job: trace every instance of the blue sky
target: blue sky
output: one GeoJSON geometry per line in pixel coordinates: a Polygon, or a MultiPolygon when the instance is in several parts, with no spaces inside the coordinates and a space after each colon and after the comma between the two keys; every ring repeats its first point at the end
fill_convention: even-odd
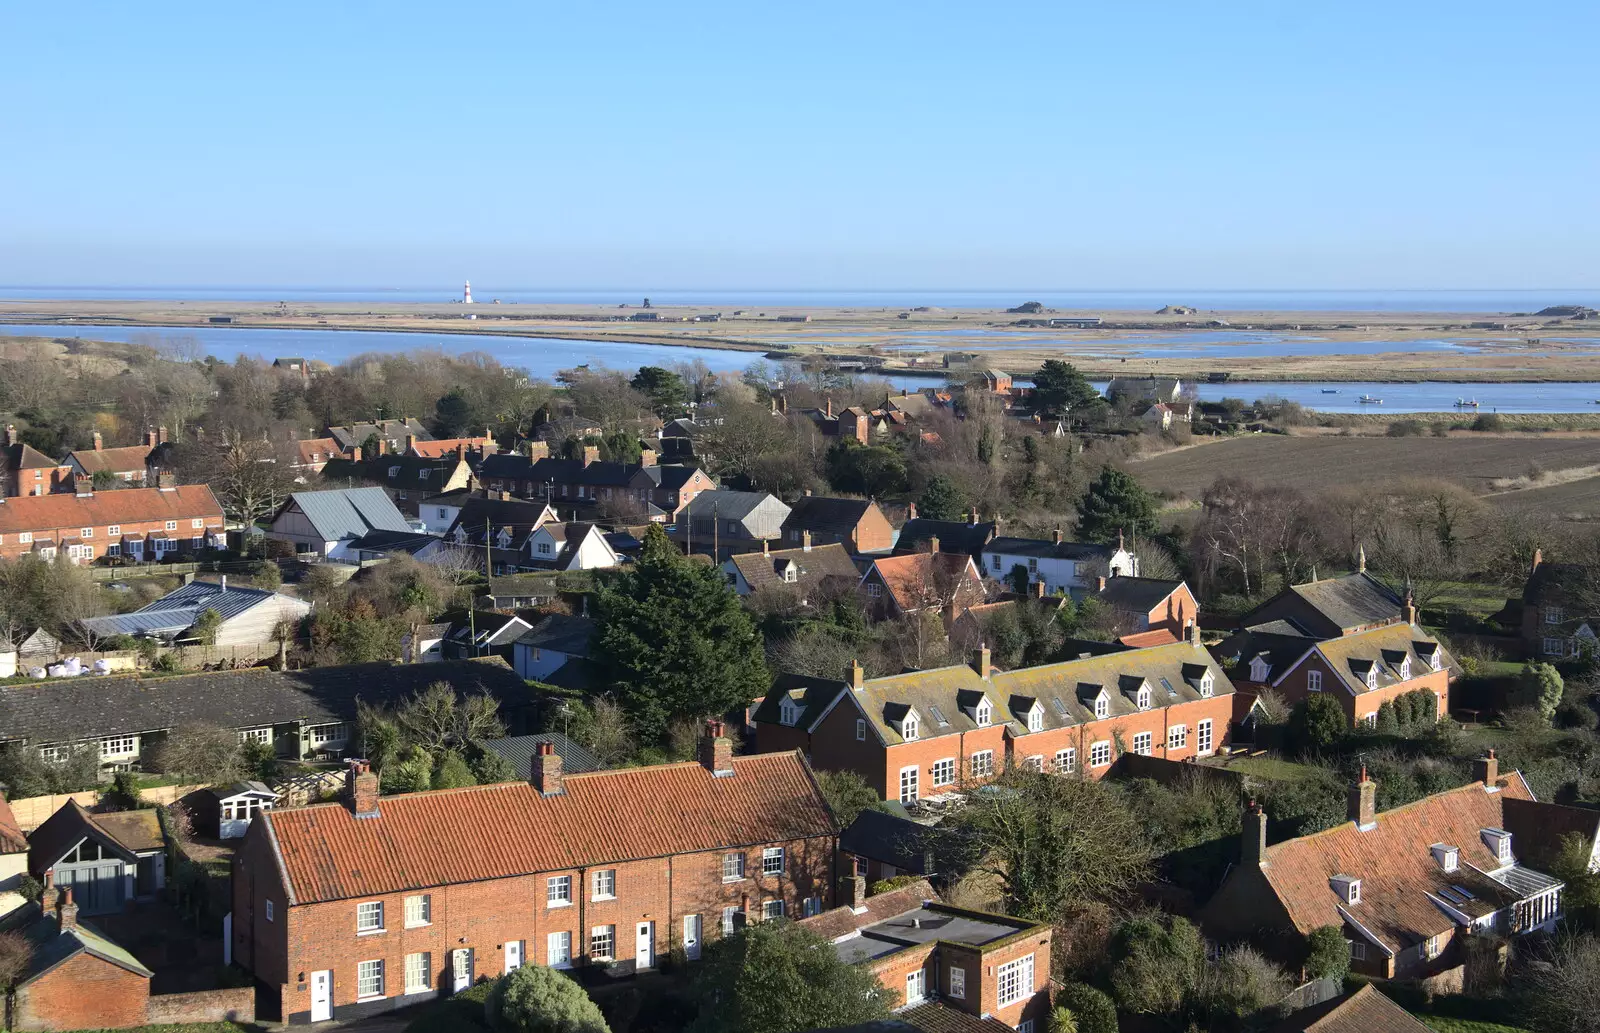
{"type": "Polygon", "coordinates": [[[855,3],[790,4],[20,3],[0,6],[0,284],[414,286],[472,280],[504,288],[1162,288],[1600,287],[1600,80],[1594,75],[1600,4],[1374,3],[855,3]]]}

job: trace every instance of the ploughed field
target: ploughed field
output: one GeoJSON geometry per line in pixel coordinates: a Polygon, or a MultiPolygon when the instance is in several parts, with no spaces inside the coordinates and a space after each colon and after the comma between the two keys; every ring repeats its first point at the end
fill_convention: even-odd
{"type": "Polygon", "coordinates": [[[1489,435],[1465,432],[1444,438],[1425,437],[1305,436],[1259,435],[1208,443],[1131,461],[1128,468],[1146,487],[1172,498],[1198,499],[1218,476],[1238,476],[1264,484],[1292,486],[1310,492],[1338,486],[1417,477],[1438,477],[1458,482],[1477,494],[1493,495],[1498,504],[1534,505],[1568,519],[1571,508],[1600,511],[1600,478],[1592,477],[1542,487],[1544,477],[1554,482],[1563,470],[1577,470],[1600,465],[1600,437],[1574,434],[1489,435]]]}

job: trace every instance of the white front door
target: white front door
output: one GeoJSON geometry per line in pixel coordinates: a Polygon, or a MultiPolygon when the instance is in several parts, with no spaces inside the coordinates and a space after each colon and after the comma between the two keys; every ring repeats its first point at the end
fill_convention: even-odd
{"type": "Polygon", "coordinates": [[[684,916],[683,925],[683,944],[687,960],[698,960],[701,955],[700,939],[701,935],[701,917],[697,914],[684,916]]]}
{"type": "Polygon", "coordinates": [[[311,982],[311,1022],[331,1020],[331,970],[313,971],[311,982]]]}
{"type": "Polygon", "coordinates": [[[460,992],[470,988],[472,981],[472,950],[468,948],[452,950],[451,964],[454,992],[460,992]]]}
{"type": "Polygon", "coordinates": [[[654,929],[653,922],[641,922],[637,927],[636,956],[635,960],[636,968],[645,969],[653,967],[654,961],[654,929]]]}
{"type": "Polygon", "coordinates": [[[521,967],[523,960],[523,941],[508,941],[505,945],[505,972],[510,973],[521,967]]]}

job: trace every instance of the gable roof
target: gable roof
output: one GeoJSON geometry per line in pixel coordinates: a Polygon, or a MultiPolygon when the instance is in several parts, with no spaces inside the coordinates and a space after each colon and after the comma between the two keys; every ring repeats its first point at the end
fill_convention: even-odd
{"type": "Polygon", "coordinates": [[[1395,1003],[1369,982],[1351,993],[1298,1012],[1271,1027],[1270,1033],[1431,1033],[1428,1026],[1395,1003]]]}
{"type": "Polygon", "coordinates": [[[61,465],[28,444],[19,442],[5,447],[6,467],[12,470],[33,469],[51,469],[61,465]]]}
{"type": "Polygon", "coordinates": [[[942,550],[937,553],[923,552],[902,554],[874,559],[863,580],[875,571],[895,603],[903,611],[919,610],[940,603],[927,597],[926,588],[933,587],[941,598],[962,585],[971,585],[976,592],[982,581],[971,556],[964,552],[947,552],[942,550]]]}
{"type": "Polygon", "coordinates": [[[742,520],[769,501],[784,508],[786,514],[790,508],[769,493],[761,492],[729,491],[720,490],[699,492],[691,502],[680,511],[680,519],[711,519],[714,511],[718,520],[742,520]]]}
{"type": "Polygon", "coordinates": [[[400,420],[389,419],[372,422],[360,422],[343,426],[330,426],[327,433],[337,441],[341,449],[345,451],[362,445],[369,436],[375,435],[384,440],[394,442],[402,441],[409,435],[420,441],[432,440],[432,436],[420,421],[414,418],[400,420]]]}
{"type": "Polygon", "coordinates": [[[328,482],[349,479],[363,480],[395,490],[435,492],[455,477],[465,463],[464,458],[453,451],[436,458],[407,454],[387,453],[356,460],[342,456],[332,457],[322,469],[322,477],[328,482]]]}
{"type": "Polygon", "coordinates": [[[91,476],[98,472],[114,473],[143,472],[152,450],[151,445],[138,445],[100,449],[84,449],[72,451],[69,456],[85,473],[91,476]]]}
{"type": "Polygon", "coordinates": [[[941,551],[966,553],[973,556],[978,556],[994,537],[998,526],[994,523],[969,523],[962,521],[937,520],[919,517],[906,521],[896,541],[896,551],[909,552],[927,544],[931,538],[939,538],[941,551]]]}
{"type": "Polygon", "coordinates": [[[28,842],[18,823],[14,813],[4,795],[0,793],[0,854],[22,853],[28,851],[28,842]]]}
{"type": "Polygon", "coordinates": [[[529,735],[485,740],[481,743],[483,748],[500,756],[511,763],[519,779],[526,781],[532,778],[533,758],[537,755],[539,745],[550,743],[556,755],[561,758],[563,773],[568,775],[597,770],[605,766],[600,758],[562,733],[548,732],[529,735]]]}
{"type": "Polygon", "coordinates": [[[292,905],[643,859],[829,836],[835,832],[832,818],[804,760],[797,751],[733,758],[734,775],[718,777],[697,761],[564,776],[562,793],[546,797],[528,783],[510,783],[382,797],[377,815],[358,818],[342,803],[266,812],[257,820],[280,856],[292,905]]]}
{"type": "Polygon", "coordinates": [[[1270,681],[1286,672],[1315,647],[1316,640],[1300,632],[1284,621],[1275,621],[1268,624],[1251,626],[1235,632],[1213,647],[1211,652],[1222,661],[1234,665],[1233,670],[1236,677],[1249,679],[1251,663],[1258,657],[1267,663],[1266,679],[1270,681]]]}
{"type": "Polygon", "coordinates": [[[55,913],[45,913],[37,902],[28,902],[0,921],[0,930],[20,932],[28,942],[29,948],[26,968],[16,981],[19,988],[80,954],[86,954],[146,978],[153,977],[153,972],[142,964],[132,953],[107,937],[91,924],[80,919],[75,928],[62,931],[55,913]]]}
{"type": "Polygon", "coordinates": [[[870,500],[822,497],[809,495],[796,499],[782,525],[783,530],[807,530],[849,537],[870,511],[876,509],[876,503],[870,500]]]}
{"type": "Polygon", "coordinates": [[[299,492],[293,493],[279,510],[280,514],[290,506],[298,507],[324,541],[341,541],[347,538],[360,538],[372,530],[413,531],[410,525],[381,487],[362,487],[299,492]]]}
{"type": "Polygon", "coordinates": [[[1542,561],[1534,569],[1525,583],[1522,598],[1523,604],[1537,606],[1553,602],[1564,602],[1573,598],[1590,578],[1589,568],[1583,564],[1542,561]]]}
{"type": "Polygon", "coordinates": [[[190,723],[207,723],[229,728],[253,728],[289,722],[330,723],[354,720],[357,699],[376,704],[398,703],[437,681],[449,682],[459,694],[488,693],[505,708],[526,706],[533,699],[524,682],[502,660],[492,658],[415,664],[375,663],[278,672],[265,668],[211,672],[150,679],[114,676],[56,679],[0,687],[0,737],[38,744],[63,742],[168,729],[190,723]]]}
{"type": "MultiPolygon", "coordinates": [[[[1349,634],[1317,642],[1313,648],[1324,658],[1346,689],[1355,694],[1386,688],[1401,682],[1401,662],[1409,660],[1412,679],[1432,671],[1431,660],[1436,654],[1442,669],[1453,669],[1454,661],[1434,637],[1416,625],[1400,623],[1349,634]],[[1369,668],[1376,672],[1376,686],[1370,686],[1364,675],[1369,668]]],[[[1275,683],[1288,673],[1288,669],[1273,678],[1275,683]]]]}
{"type": "Polygon", "coordinates": [[[93,838],[115,849],[131,861],[139,854],[164,849],[164,839],[154,809],[98,813],[89,811],[71,798],[51,815],[28,837],[29,870],[40,874],[52,867],[84,838],[93,838]]]}
{"type": "Polygon", "coordinates": [[[867,897],[860,913],[846,904],[801,920],[798,924],[827,940],[837,940],[891,917],[919,909],[924,902],[937,898],[928,880],[923,879],[897,889],[867,897]]]}
{"type": "Polygon", "coordinates": [[[524,541],[527,533],[554,517],[555,513],[546,503],[518,498],[485,497],[480,493],[455,502],[460,507],[457,517],[445,531],[446,536],[451,536],[459,529],[465,531],[468,540],[481,542],[485,525],[489,525],[496,535],[501,528],[509,528],[514,532],[525,532],[519,536],[524,541]]]}
{"type": "Polygon", "coordinates": [[[587,657],[596,625],[591,618],[552,613],[536,621],[517,640],[517,644],[562,653],[569,656],[587,657]]]}
{"type": "Polygon", "coordinates": [[[892,864],[900,872],[930,876],[937,862],[941,844],[950,837],[936,827],[932,827],[874,808],[869,808],[860,812],[855,821],[840,834],[839,848],[841,852],[892,864]]]}
{"type": "Polygon", "coordinates": [[[295,443],[298,462],[302,465],[310,465],[315,463],[328,461],[338,456],[341,450],[337,440],[331,437],[300,439],[295,443]]]}
{"type": "Polygon", "coordinates": [[[1512,773],[1493,793],[1479,781],[1377,814],[1375,827],[1364,831],[1351,821],[1312,835],[1286,841],[1267,847],[1261,872],[1300,933],[1305,934],[1322,925],[1344,926],[1346,913],[1383,946],[1396,952],[1455,927],[1456,922],[1429,898],[1458,885],[1465,888],[1476,898],[1467,904],[1486,914],[1517,898],[1487,874],[1505,867],[1483,841],[1482,830],[1504,827],[1504,802],[1534,799],[1520,773],[1512,773]],[[1348,904],[1330,888],[1330,879],[1338,873],[1362,880],[1360,903],[1348,904]],[[1436,843],[1458,848],[1461,867],[1455,873],[1444,873],[1429,848],[1436,843]]]}
{"type": "Polygon", "coordinates": [[[1565,836],[1575,835],[1592,848],[1600,837],[1600,810],[1583,807],[1571,806],[1509,798],[1503,801],[1504,828],[1511,832],[1517,853],[1536,864],[1550,864],[1560,854],[1565,836]]]}
{"type": "Polygon", "coordinates": [[[1116,609],[1144,614],[1160,605],[1179,590],[1187,587],[1185,581],[1126,576],[1115,576],[1107,579],[1105,588],[1097,592],[1095,596],[1099,602],[1116,609]]]}
{"type": "Polygon", "coordinates": [[[1402,601],[1364,570],[1340,577],[1322,579],[1286,588],[1246,616],[1241,623],[1251,626],[1286,608],[1299,611],[1288,618],[1310,634],[1323,638],[1371,625],[1397,621],[1402,617],[1402,601]]]}
{"type": "Polygon", "coordinates": [[[860,576],[843,543],[831,543],[806,549],[802,548],[735,554],[727,562],[733,565],[753,591],[765,587],[793,584],[801,590],[814,588],[830,577],[845,579],[853,586],[860,576]],[[793,564],[796,576],[795,582],[786,581],[782,573],[786,564],[793,564]]]}
{"type": "Polygon", "coordinates": [[[1044,559],[1087,560],[1099,559],[1109,562],[1117,551],[1116,545],[1063,541],[1058,543],[1051,539],[1042,539],[1011,537],[996,537],[987,543],[982,550],[985,555],[998,554],[1026,556],[1044,559]]]}
{"type": "Polygon", "coordinates": [[[219,583],[197,580],[179,588],[131,613],[82,619],[79,624],[102,635],[150,635],[179,633],[191,627],[204,610],[214,610],[226,621],[240,616],[259,605],[280,598],[297,608],[310,606],[296,598],[261,589],[238,585],[224,587],[219,583]]]}
{"type": "Polygon", "coordinates": [[[131,488],[98,492],[85,496],[64,493],[7,498],[0,506],[0,534],[32,531],[183,520],[200,517],[222,519],[222,508],[207,484],[191,484],[165,490],[157,488],[131,488]]]}
{"type": "Polygon", "coordinates": [[[460,438],[413,441],[410,447],[411,452],[418,456],[435,459],[445,457],[447,453],[455,452],[463,446],[468,454],[494,450],[497,446],[494,437],[486,435],[460,438]]]}

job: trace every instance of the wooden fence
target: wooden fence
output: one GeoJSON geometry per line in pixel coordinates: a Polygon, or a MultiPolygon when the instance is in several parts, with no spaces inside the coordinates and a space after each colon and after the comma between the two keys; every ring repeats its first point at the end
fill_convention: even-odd
{"type": "MultiPolygon", "coordinates": [[[[10,806],[20,828],[25,832],[31,832],[69,801],[74,801],[87,809],[93,809],[99,805],[102,797],[102,790],[87,790],[69,794],[58,794],[9,800],[10,806]]],[[[159,786],[140,790],[140,799],[158,806],[166,806],[205,786],[201,785],[185,785],[181,786],[159,786]]]]}

